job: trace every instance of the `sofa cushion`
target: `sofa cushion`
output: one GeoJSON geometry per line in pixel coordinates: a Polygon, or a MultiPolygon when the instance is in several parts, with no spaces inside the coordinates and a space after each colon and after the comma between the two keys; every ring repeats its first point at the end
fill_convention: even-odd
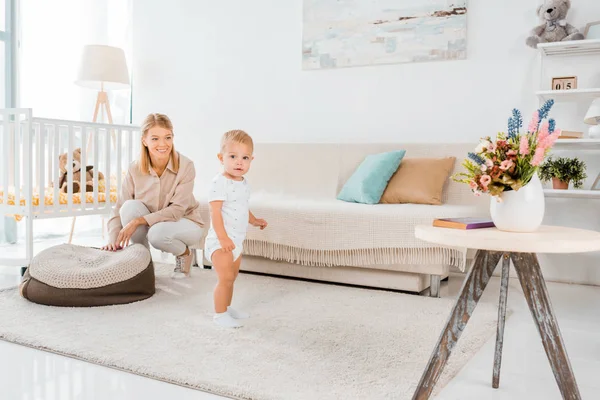
{"type": "Polygon", "coordinates": [[[400,150],[370,155],[366,156],[365,158],[345,184],[336,199],[349,202],[369,204],[375,204],[379,203],[381,197],[391,177],[398,168],[405,154],[405,150],[400,150]]]}
{"type": "Polygon", "coordinates": [[[437,205],[442,205],[443,191],[450,174],[454,168],[456,157],[445,157],[443,158],[404,158],[398,169],[391,178],[387,186],[380,199],[380,203],[385,204],[396,204],[407,203],[437,205]]]}

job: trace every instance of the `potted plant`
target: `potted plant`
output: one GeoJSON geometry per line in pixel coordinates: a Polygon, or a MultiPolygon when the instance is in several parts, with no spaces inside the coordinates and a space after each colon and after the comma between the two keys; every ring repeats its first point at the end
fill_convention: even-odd
{"type": "Polygon", "coordinates": [[[539,176],[542,182],[546,182],[552,180],[553,188],[556,189],[568,189],[570,181],[572,182],[574,187],[578,189],[582,187],[584,181],[587,177],[585,163],[577,158],[560,157],[556,159],[549,157],[547,161],[543,164],[541,166],[539,170],[539,176]]]}
{"type": "Polygon", "coordinates": [[[489,137],[484,137],[474,151],[469,153],[463,164],[467,172],[457,174],[452,177],[455,181],[468,184],[475,195],[488,194],[492,196],[490,203],[490,213],[495,226],[500,230],[515,232],[533,232],[541,225],[544,216],[545,202],[542,184],[537,173],[540,166],[560,134],[553,119],[545,120],[555,101],[549,99],[541,108],[535,111],[525,132],[520,131],[523,121],[519,110],[514,109],[508,121],[508,133],[499,132],[494,140],[489,137]]]}

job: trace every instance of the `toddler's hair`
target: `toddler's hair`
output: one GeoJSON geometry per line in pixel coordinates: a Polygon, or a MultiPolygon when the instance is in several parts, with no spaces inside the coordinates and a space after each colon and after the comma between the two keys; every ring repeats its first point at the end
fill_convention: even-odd
{"type": "Polygon", "coordinates": [[[253,140],[249,134],[242,130],[230,130],[223,135],[221,142],[221,152],[224,152],[225,147],[228,142],[232,142],[244,144],[249,146],[252,153],[253,151],[253,140]]]}

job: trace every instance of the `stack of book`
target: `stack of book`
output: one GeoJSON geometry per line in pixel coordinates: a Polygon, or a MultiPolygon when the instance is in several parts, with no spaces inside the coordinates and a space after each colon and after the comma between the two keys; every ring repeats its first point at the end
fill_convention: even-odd
{"type": "Polygon", "coordinates": [[[560,135],[559,135],[558,139],[578,139],[583,138],[583,132],[573,131],[561,131],[560,135]]]}
{"type": "Polygon", "coordinates": [[[433,222],[433,226],[440,227],[458,229],[477,229],[495,227],[494,222],[490,219],[485,218],[469,217],[464,217],[462,218],[453,218],[435,219],[433,222]]]}

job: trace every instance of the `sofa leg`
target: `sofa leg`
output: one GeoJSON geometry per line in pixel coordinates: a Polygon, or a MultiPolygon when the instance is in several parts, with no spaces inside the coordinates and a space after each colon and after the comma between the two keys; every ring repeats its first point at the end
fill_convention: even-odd
{"type": "Polygon", "coordinates": [[[440,296],[441,276],[437,275],[431,275],[430,278],[430,297],[434,297],[439,298],[440,296]]]}

